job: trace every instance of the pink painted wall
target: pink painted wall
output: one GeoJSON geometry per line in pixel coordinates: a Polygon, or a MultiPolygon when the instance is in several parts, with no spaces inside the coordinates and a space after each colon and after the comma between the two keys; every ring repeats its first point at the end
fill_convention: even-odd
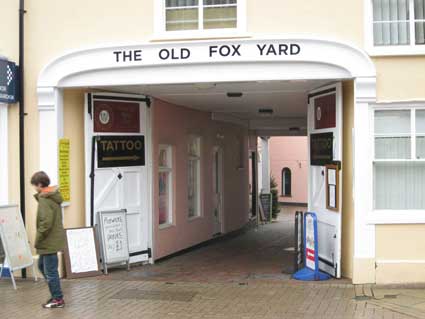
{"type": "Polygon", "coordinates": [[[281,181],[283,168],[288,167],[291,171],[292,182],[291,195],[290,197],[279,197],[279,202],[303,203],[307,203],[308,181],[307,159],[308,153],[308,146],[307,137],[289,136],[287,137],[271,137],[269,142],[270,160],[270,166],[271,174],[275,179],[278,185],[279,195],[282,195],[282,185],[281,181]]]}
{"type": "Polygon", "coordinates": [[[248,131],[244,128],[229,124],[212,121],[210,112],[202,112],[179,106],[174,105],[155,99],[152,107],[153,113],[153,149],[154,215],[154,259],[160,258],[210,239],[213,235],[213,180],[213,148],[218,145],[223,146],[224,158],[224,200],[224,232],[230,232],[244,226],[248,220],[249,206],[248,179],[248,131]],[[172,226],[165,228],[159,229],[158,198],[158,156],[160,144],[173,145],[174,203],[174,222],[172,226]],[[188,221],[187,211],[187,138],[189,134],[201,135],[201,197],[202,217],[188,221]]]}

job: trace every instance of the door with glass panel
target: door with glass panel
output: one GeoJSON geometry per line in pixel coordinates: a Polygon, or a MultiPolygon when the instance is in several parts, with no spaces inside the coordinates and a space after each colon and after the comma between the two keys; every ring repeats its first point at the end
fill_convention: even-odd
{"type": "Polygon", "coordinates": [[[318,222],[318,240],[319,268],[337,278],[341,277],[341,225],[342,187],[342,95],[341,83],[319,88],[309,93],[308,102],[309,169],[308,202],[308,210],[316,213],[318,222]],[[327,168],[328,164],[336,167],[331,178],[327,168]]]}

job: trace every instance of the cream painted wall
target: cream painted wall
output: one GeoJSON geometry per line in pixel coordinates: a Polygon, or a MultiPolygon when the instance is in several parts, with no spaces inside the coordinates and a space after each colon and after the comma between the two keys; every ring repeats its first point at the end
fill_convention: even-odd
{"type": "Polygon", "coordinates": [[[64,138],[70,139],[70,172],[71,206],[64,208],[64,222],[67,228],[76,227],[80,227],[85,225],[85,168],[84,145],[85,138],[84,131],[84,90],[64,90],[64,120],[65,124],[64,131],[64,138]]]}
{"type": "Polygon", "coordinates": [[[353,278],[353,266],[354,244],[354,215],[353,192],[353,149],[352,130],[354,126],[354,85],[353,81],[345,81],[342,86],[343,92],[343,143],[342,186],[342,258],[341,271],[343,277],[353,278]]]}
{"type": "MultiPolygon", "coordinates": [[[[173,149],[174,162],[174,225],[163,229],[159,229],[158,202],[158,175],[154,172],[154,236],[155,254],[153,258],[157,259],[207,240],[213,238],[213,183],[212,178],[213,166],[213,146],[220,145],[224,150],[224,231],[227,233],[240,228],[247,222],[249,214],[248,189],[248,153],[247,149],[248,133],[246,129],[228,124],[212,121],[210,113],[197,111],[167,103],[156,99],[152,106],[153,112],[153,154],[159,154],[159,144],[171,145],[173,149]],[[191,220],[187,219],[187,194],[186,190],[187,168],[187,134],[195,134],[201,136],[201,197],[202,217],[191,220]],[[243,170],[239,170],[239,151],[243,152],[243,170]],[[237,145],[239,139],[243,144],[243,148],[237,145]],[[225,138],[217,139],[217,133],[225,138]]],[[[157,173],[158,167],[157,156],[154,156],[153,170],[157,173]]]]}
{"type": "Polygon", "coordinates": [[[247,18],[248,32],[272,34],[300,34],[309,37],[323,37],[335,39],[353,44],[359,47],[363,47],[363,1],[311,0],[307,2],[290,0],[267,0],[263,1],[247,0],[247,18]]]}
{"type": "Polygon", "coordinates": [[[376,282],[384,284],[387,283],[412,283],[425,282],[425,225],[376,225],[376,282]]]}
{"type": "Polygon", "coordinates": [[[19,1],[13,0],[2,0],[0,6],[0,30],[2,30],[1,34],[0,43],[0,56],[4,56],[9,59],[17,62],[19,56],[18,51],[18,35],[19,17],[18,13],[19,7],[19,1]]]}
{"type": "Polygon", "coordinates": [[[424,88],[425,82],[425,56],[414,56],[410,57],[382,57],[373,59],[377,70],[377,97],[379,102],[417,100],[425,101],[425,92],[424,88]]]}

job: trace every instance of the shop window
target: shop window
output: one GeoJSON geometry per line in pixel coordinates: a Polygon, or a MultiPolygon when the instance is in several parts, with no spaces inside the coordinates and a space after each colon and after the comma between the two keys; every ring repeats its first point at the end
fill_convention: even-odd
{"type": "Polygon", "coordinates": [[[246,0],[162,0],[162,17],[161,26],[162,31],[183,31],[206,30],[215,30],[240,29],[241,23],[241,8],[240,3],[246,0]]]}
{"type": "Polygon", "coordinates": [[[159,220],[159,224],[161,228],[167,225],[171,225],[173,222],[173,178],[172,155],[172,146],[168,145],[161,145],[159,148],[159,165],[158,172],[159,194],[158,200],[159,220]]]}
{"type": "Polygon", "coordinates": [[[410,210],[425,209],[425,165],[425,109],[417,108],[409,108],[411,109],[387,110],[375,110],[374,115],[374,208],[378,210],[410,210]]]}
{"type": "Polygon", "coordinates": [[[373,42],[375,46],[419,46],[425,44],[425,0],[372,0],[373,20],[373,42]]]}
{"type": "Polygon", "coordinates": [[[201,216],[201,208],[200,202],[201,196],[200,187],[201,181],[200,177],[201,165],[201,138],[198,136],[194,136],[190,135],[188,139],[188,160],[187,167],[188,171],[187,173],[188,210],[188,217],[193,218],[201,216]]]}
{"type": "Polygon", "coordinates": [[[282,169],[282,196],[291,196],[291,170],[288,168],[286,167],[282,169]]]}

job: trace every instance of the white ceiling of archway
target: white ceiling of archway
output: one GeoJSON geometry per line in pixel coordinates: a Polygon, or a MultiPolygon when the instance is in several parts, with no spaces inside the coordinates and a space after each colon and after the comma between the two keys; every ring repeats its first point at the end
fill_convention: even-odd
{"type": "Polygon", "coordinates": [[[228,114],[242,120],[249,120],[261,118],[258,113],[258,109],[263,108],[269,108],[273,109],[273,114],[272,118],[278,119],[285,118],[295,118],[306,117],[307,113],[307,95],[309,91],[329,83],[327,80],[310,80],[306,81],[278,81],[248,82],[205,84],[150,85],[132,86],[107,87],[101,88],[107,91],[111,91],[142,94],[151,96],[179,105],[211,112],[228,114]],[[231,98],[227,97],[227,92],[242,92],[244,96],[231,98]]]}

